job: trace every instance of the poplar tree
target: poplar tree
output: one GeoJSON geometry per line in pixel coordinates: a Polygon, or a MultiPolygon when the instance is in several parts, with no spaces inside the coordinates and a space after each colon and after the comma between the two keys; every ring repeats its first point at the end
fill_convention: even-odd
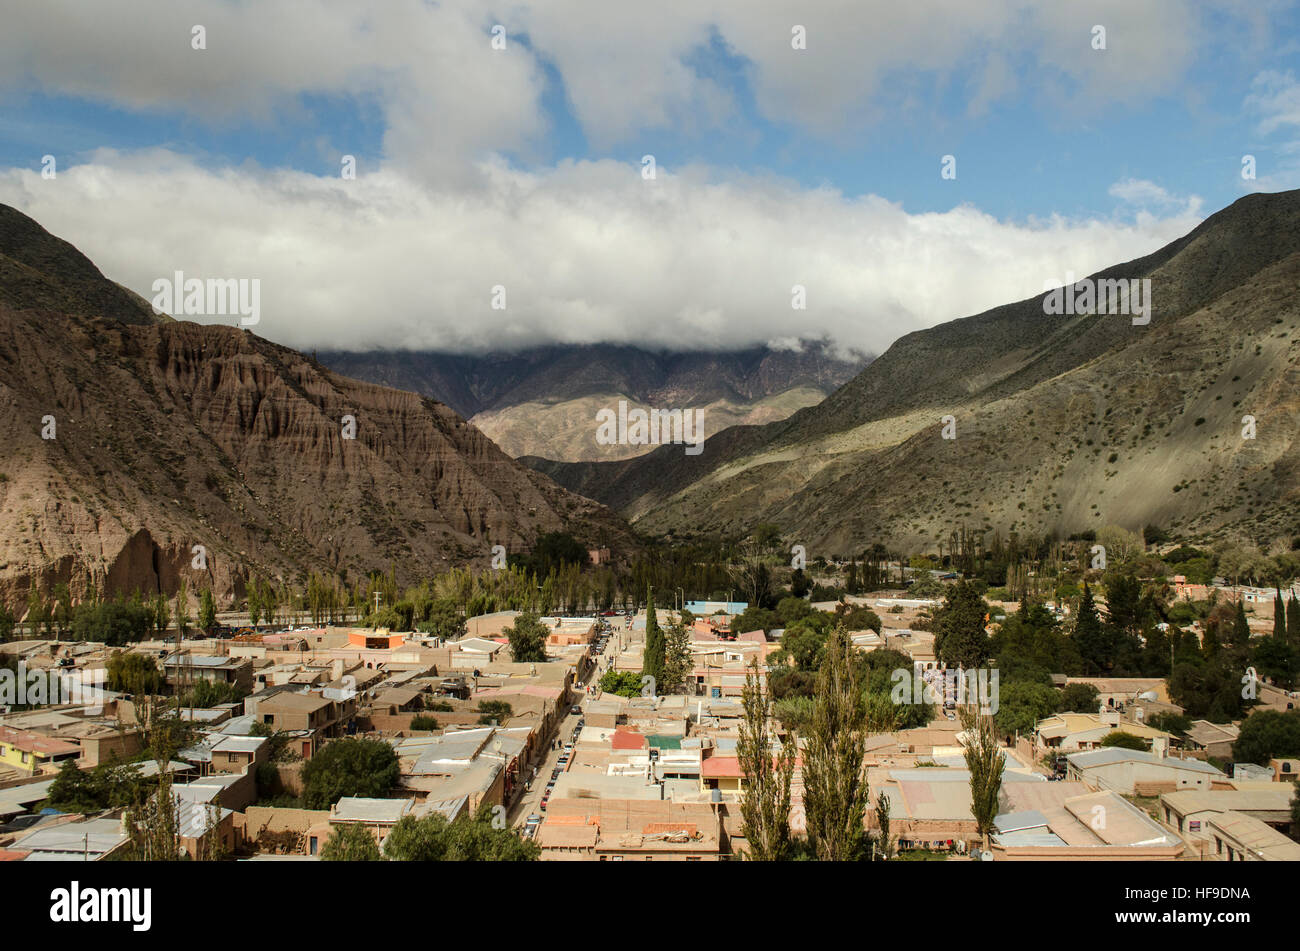
{"type": "Polygon", "coordinates": [[[980,715],[976,707],[962,708],[962,719],[966,732],[965,760],[969,771],[972,800],[971,810],[976,822],[977,832],[981,835],[985,850],[989,845],[989,837],[994,828],[994,821],[998,813],[998,800],[1005,760],[999,747],[992,717],[980,715]]]}
{"type": "Polygon", "coordinates": [[[669,626],[665,641],[665,649],[662,673],[661,693],[673,693],[685,686],[688,677],[691,673],[693,661],[690,630],[680,617],[669,626]]]}
{"type": "Polygon", "coordinates": [[[791,787],[796,753],[793,741],[788,736],[782,743],[780,753],[774,757],[771,740],[772,701],[759,674],[757,658],[751,662],[742,696],[743,715],[737,747],[738,761],[746,782],[741,806],[742,830],[748,844],[747,859],[762,861],[781,861],[791,857],[792,849],[790,826],[791,787]]]}
{"type": "Polygon", "coordinates": [[[863,685],[858,679],[851,641],[841,626],[830,634],[819,673],[811,725],[804,749],[804,796],[809,838],[819,859],[827,861],[856,860],[864,856],[866,841],[864,818],[869,800],[865,754],[868,733],[863,685]]]}

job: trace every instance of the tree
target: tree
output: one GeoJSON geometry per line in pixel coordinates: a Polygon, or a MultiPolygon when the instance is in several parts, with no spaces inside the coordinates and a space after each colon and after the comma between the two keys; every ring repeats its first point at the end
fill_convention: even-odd
{"type": "Polygon", "coordinates": [[[380,861],[383,857],[374,835],[367,826],[355,824],[336,825],[330,836],[321,849],[320,857],[322,861],[380,861]]]}
{"type": "Polygon", "coordinates": [[[639,696],[642,691],[641,674],[629,671],[615,671],[611,670],[603,674],[599,682],[599,686],[602,691],[629,698],[639,696]]]}
{"type": "Polygon", "coordinates": [[[1276,596],[1273,601],[1274,617],[1272,636],[1277,639],[1282,640],[1287,637],[1287,628],[1285,608],[1283,596],[1279,585],[1276,592],[1276,596]]]}
{"type": "Polygon", "coordinates": [[[117,651],[109,659],[107,666],[107,686],[111,690],[133,695],[159,692],[164,680],[154,657],[143,654],[117,651]]]}
{"type": "Polygon", "coordinates": [[[791,855],[790,820],[791,786],[795,757],[795,745],[788,736],[782,743],[780,753],[774,756],[771,737],[772,699],[761,681],[757,657],[751,663],[742,695],[743,716],[737,747],[739,764],[745,779],[744,797],[741,804],[742,830],[748,844],[747,858],[762,861],[782,861],[791,855]]]}
{"type": "Polygon", "coordinates": [[[1057,712],[1095,713],[1099,708],[1099,691],[1094,685],[1086,683],[1067,684],[1061,692],[1061,698],[1057,708],[1057,712]]]}
{"type": "Polygon", "coordinates": [[[965,751],[965,759],[969,773],[972,799],[971,811],[976,821],[977,832],[982,836],[986,850],[998,811],[998,800],[1005,759],[997,743],[996,730],[992,718],[980,715],[975,707],[963,707],[961,713],[967,737],[965,751]]]}
{"type": "Polygon", "coordinates": [[[63,812],[88,814],[128,805],[137,799],[141,781],[136,764],[102,763],[90,770],[79,770],[74,760],[66,760],[51,784],[45,806],[63,812]]]}
{"type": "Polygon", "coordinates": [[[659,685],[663,678],[666,648],[665,638],[658,624],[653,597],[653,587],[649,587],[647,598],[648,603],[645,639],[643,654],[642,675],[652,678],[656,695],[659,691],[659,685]]]}
{"type": "Polygon", "coordinates": [[[344,797],[383,798],[397,782],[400,774],[398,759],[391,745],[377,740],[358,738],[346,738],[329,742],[305,764],[301,772],[304,806],[309,809],[328,809],[344,797]]]}
{"type": "Polygon", "coordinates": [[[890,799],[886,793],[882,792],[878,795],[875,811],[878,833],[876,849],[882,859],[889,859],[893,853],[893,844],[890,829],[890,799]]]}
{"type": "Polygon", "coordinates": [[[212,592],[210,588],[204,588],[201,594],[198,616],[198,625],[200,630],[210,634],[216,628],[216,609],[212,592]]]}
{"type": "Polygon", "coordinates": [[[150,626],[150,612],[142,604],[134,602],[107,602],[102,604],[83,603],[78,606],[73,616],[71,628],[74,639],[95,642],[102,642],[109,646],[122,646],[132,642],[144,640],[148,634],[150,626]]]}
{"type": "Polygon", "coordinates": [[[56,624],[57,636],[61,638],[68,629],[73,613],[73,606],[69,586],[65,583],[59,583],[54,590],[55,603],[53,617],[56,624]]]}
{"type": "Polygon", "coordinates": [[[825,861],[854,860],[863,857],[865,842],[864,818],[869,794],[865,762],[867,733],[864,694],[853,658],[853,647],[846,633],[838,628],[829,639],[818,678],[813,720],[805,746],[803,775],[805,788],[804,798],[809,838],[818,858],[825,861]]]}
{"type": "Polygon", "coordinates": [[[546,627],[540,620],[537,614],[530,612],[523,612],[515,620],[514,624],[503,632],[507,636],[513,660],[518,663],[528,663],[543,662],[547,661],[546,642],[549,633],[546,627]]]}
{"type": "Polygon", "coordinates": [[[1289,599],[1286,608],[1286,629],[1288,639],[1295,645],[1300,646],[1300,599],[1294,596],[1289,599]]]}
{"type": "Polygon", "coordinates": [[[160,592],[155,597],[153,601],[152,618],[154,629],[160,637],[164,635],[171,622],[171,612],[168,600],[165,595],[160,592]]]}
{"type": "Polygon", "coordinates": [[[1291,803],[1291,814],[1288,834],[1293,840],[1300,841],[1300,782],[1296,782],[1291,803]]]}
{"type": "Polygon", "coordinates": [[[1233,627],[1231,644],[1237,648],[1244,648],[1249,644],[1250,638],[1249,627],[1244,608],[1244,601],[1238,600],[1236,608],[1236,614],[1233,627]]]}
{"type": "Polygon", "coordinates": [[[755,541],[751,540],[738,546],[735,553],[735,560],[731,562],[728,569],[733,583],[747,601],[749,606],[770,607],[772,585],[770,570],[764,559],[764,548],[755,541]]]}
{"type": "Polygon", "coordinates": [[[773,523],[761,523],[755,526],[753,534],[754,541],[761,549],[769,551],[776,549],[780,545],[781,531],[779,526],[773,523]]]}
{"type": "Polygon", "coordinates": [[[187,632],[192,618],[189,612],[188,589],[187,582],[182,578],[179,583],[175,598],[174,616],[179,634],[183,637],[187,632]]]}
{"type": "Polygon", "coordinates": [[[986,629],[990,608],[973,584],[963,580],[949,588],[943,605],[935,611],[932,627],[935,634],[934,645],[936,654],[946,666],[968,669],[978,667],[988,659],[990,647],[986,629]]]}
{"type": "Polygon", "coordinates": [[[481,724],[502,723],[510,718],[513,714],[512,705],[508,702],[496,700],[484,700],[479,702],[478,711],[481,715],[478,722],[481,724]]]}
{"type": "Polygon", "coordinates": [[[1147,741],[1136,735],[1122,730],[1113,730],[1104,735],[1100,742],[1100,747],[1112,747],[1140,751],[1144,751],[1148,749],[1147,741]]]}
{"type": "Polygon", "coordinates": [[[1113,663],[1112,644],[1099,618],[1091,590],[1085,580],[1081,601],[1077,613],[1073,637],[1088,674],[1095,674],[1108,672],[1113,663]]]}
{"type": "Polygon", "coordinates": [[[691,632],[679,618],[670,624],[666,636],[664,661],[659,692],[665,694],[674,693],[683,688],[693,669],[693,660],[691,632]]]}
{"type": "Polygon", "coordinates": [[[433,812],[419,818],[407,815],[397,822],[385,841],[384,852],[390,859],[402,861],[536,861],[540,855],[540,848],[536,843],[522,838],[504,824],[503,816],[485,803],[472,818],[462,815],[450,823],[441,813],[433,812]]]}
{"type": "Polygon", "coordinates": [[[1029,681],[1014,681],[1000,686],[997,711],[993,718],[998,730],[1004,734],[1033,732],[1038,722],[1056,712],[1059,704],[1056,690],[1046,684],[1029,681]]]}
{"type": "MultiPolygon", "coordinates": [[[[0,642],[6,641],[12,638],[15,621],[14,615],[4,604],[0,604],[0,642]]],[[[1296,630],[1300,630],[1299,626],[1296,630]]]]}
{"type": "Polygon", "coordinates": [[[1300,711],[1292,710],[1284,712],[1269,710],[1258,710],[1246,718],[1241,725],[1239,734],[1233,745],[1232,753],[1234,761],[1256,763],[1264,766],[1272,758],[1300,755],[1300,711]]]}

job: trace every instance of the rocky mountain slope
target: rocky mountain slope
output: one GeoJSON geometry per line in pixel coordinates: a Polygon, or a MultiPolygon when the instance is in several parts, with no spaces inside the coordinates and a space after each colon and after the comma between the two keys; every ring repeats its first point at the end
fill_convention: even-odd
{"type": "Polygon", "coordinates": [[[1153,255],[1107,269],[1092,278],[1150,278],[1153,306],[1150,324],[1135,327],[1128,315],[1051,316],[1044,313],[1043,295],[907,335],[827,400],[770,426],[734,428],[709,439],[701,456],[687,460],[675,446],[620,463],[566,465],[527,459],[568,487],[618,508],[648,531],[742,533],[759,521],[773,521],[808,545],[848,551],[878,540],[925,548],[957,527],[1065,533],[1115,523],[1135,528],[1151,522],[1194,536],[1233,535],[1264,543],[1300,534],[1300,302],[1300,191],[1246,196],[1153,255]],[[944,439],[942,417],[953,416],[956,439],[944,439]],[[1247,414],[1255,419],[1255,438],[1242,438],[1247,414]]]}
{"type": "Polygon", "coordinates": [[[47,592],[59,581],[71,584],[75,596],[93,583],[101,590],[173,590],[180,577],[227,597],[243,588],[245,569],[297,579],[310,570],[351,575],[393,567],[403,580],[476,560],[487,566],[492,544],[518,551],[542,532],[565,529],[586,541],[625,551],[636,545],[625,523],[600,505],[570,493],[511,459],[452,410],[427,398],[345,378],[309,358],[237,328],[155,319],[70,247],[5,207],[0,222],[0,441],[0,598],[20,606],[33,580],[47,592]],[[195,545],[206,551],[206,568],[193,569],[195,545]],[[355,418],[355,439],[345,438],[345,415],[355,418]],[[134,321],[101,317],[99,309],[134,321]]]}
{"type": "Polygon", "coordinates": [[[445,403],[466,417],[512,456],[533,455],[570,461],[621,459],[646,452],[640,445],[597,445],[595,417],[600,408],[616,408],[621,399],[646,408],[701,409],[704,433],[712,434],[734,425],[774,422],[819,401],[860,370],[868,358],[839,359],[823,342],[808,341],[798,351],[756,347],[738,351],[668,353],[608,344],[538,347],[515,353],[491,353],[476,356],[404,351],[320,352],[320,362],[346,375],[417,392],[445,403]]]}

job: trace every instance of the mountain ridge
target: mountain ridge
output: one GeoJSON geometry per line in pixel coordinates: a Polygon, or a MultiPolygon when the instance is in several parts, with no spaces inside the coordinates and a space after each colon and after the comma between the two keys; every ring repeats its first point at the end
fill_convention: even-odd
{"type": "MultiPolygon", "coordinates": [[[[1152,277],[1154,304],[1150,325],[1136,327],[1124,316],[1048,316],[1043,311],[1043,294],[906,335],[825,401],[766,426],[731,428],[709,439],[700,458],[684,460],[669,446],[624,463],[569,464],[534,458],[524,460],[573,490],[606,502],[646,531],[743,533],[759,521],[806,522],[809,540],[853,546],[883,537],[919,545],[940,531],[940,524],[968,520],[983,526],[1029,530],[1027,511],[1040,511],[1043,530],[1080,530],[1109,513],[1126,521],[1139,520],[1138,510],[1101,499],[1106,479],[1076,472],[1092,489],[1066,505],[1056,473],[1008,512],[993,489],[940,478],[920,495],[906,490],[955,463],[934,456],[942,415],[958,417],[958,437],[948,445],[963,468],[977,469],[962,413],[977,418],[995,407],[1007,413],[1004,439],[1026,455],[1019,462],[1047,464],[1045,435],[1030,430],[1006,404],[1031,398],[1052,406],[1071,386],[1087,384],[1075,399],[1091,399],[1102,416],[1107,376],[1128,380],[1137,361],[1150,377],[1160,372],[1160,359],[1181,361],[1164,373],[1165,391],[1185,395],[1184,409],[1202,388],[1216,387],[1215,396],[1236,396],[1230,408],[1249,402],[1269,423],[1268,465],[1279,465],[1276,504],[1295,501],[1295,407],[1281,392],[1296,376],[1295,305],[1284,290],[1300,284],[1300,191],[1245,196],[1185,235],[1149,255],[1096,272],[1091,279],[1152,277]],[[1261,361],[1245,360],[1240,368],[1261,378],[1252,392],[1213,378],[1214,357],[1195,348],[1224,329],[1215,302],[1228,301],[1251,320],[1240,322],[1238,344],[1250,333],[1259,337],[1261,361]],[[1274,326],[1282,326],[1290,344],[1280,352],[1269,342],[1274,326]],[[873,480],[853,471],[870,465],[891,476],[873,480]],[[820,496],[823,507],[853,513],[834,520],[810,501],[820,496]],[[935,486],[971,496],[945,503],[935,486]]],[[[1223,511],[1190,513],[1184,524],[1213,534],[1249,518],[1251,533],[1287,533],[1300,528],[1279,517],[1264,525],[1236,505],[1237,489],[1223,511]]],[[[1118,454],[1135,434],[1082,432],[1098,422],[1068,416],[1053,445],[1063,455],[1102,444],[1118,454]]],[[[1153,518],[1178,518],[1140,471],[1132,472],[1153,518]]],[[[1160,460],[1172,486],[1208,477],[1160,460]]],[[[1168,453],[1209,452],[1207,440],[1177,445],[1170,427],[1168,453]]],[[[1118,403],[1131,416],[1152,405],[1131,397],[1118,403]]],[[[1230,421],[1220,412],[1221,433],[1230,421]]]]}

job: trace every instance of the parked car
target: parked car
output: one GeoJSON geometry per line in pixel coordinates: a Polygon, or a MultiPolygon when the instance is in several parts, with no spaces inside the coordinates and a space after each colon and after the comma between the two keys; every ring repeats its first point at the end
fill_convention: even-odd
{"type": "Polygon", "coordinates": [[[571,707],[571,714],[578,715],[582,715],[583,711],[582,705],[578,704],[571,707]]]}

